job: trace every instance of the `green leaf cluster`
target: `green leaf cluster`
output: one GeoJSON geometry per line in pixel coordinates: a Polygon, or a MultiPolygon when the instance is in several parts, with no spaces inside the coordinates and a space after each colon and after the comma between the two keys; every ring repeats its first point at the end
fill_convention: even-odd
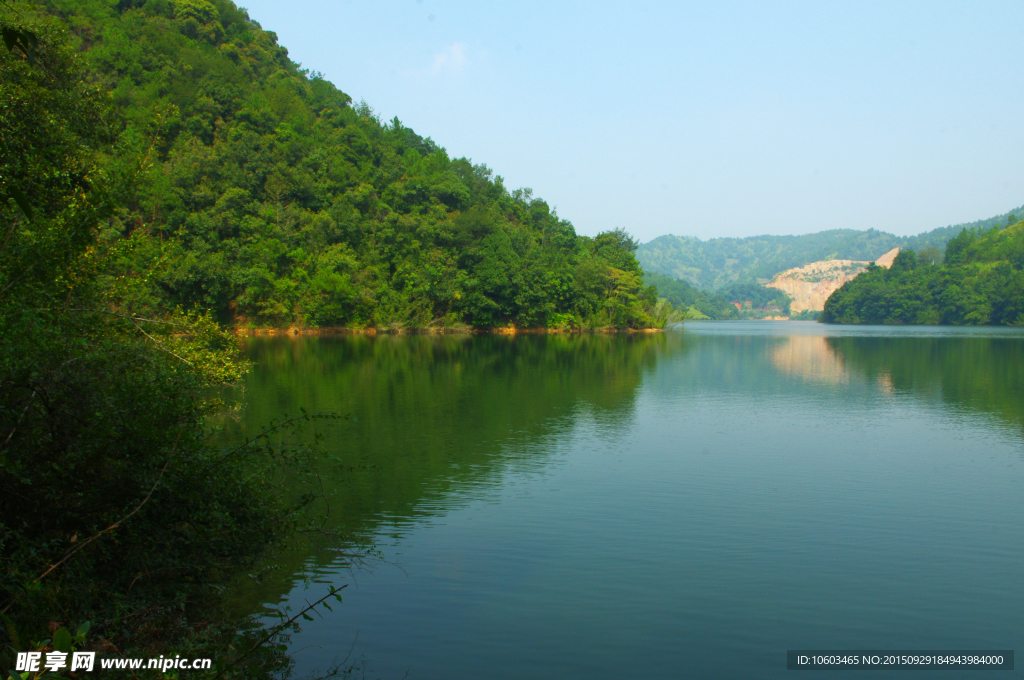
{"type": "Polygon", "coordinates": [[[1014,217],[1006,228],[964,229],[947,244],[943,264],[935,264],[911,250],[902,251],[888,270],[874,265],[834,293],[825,304],[820,320],[830,323],[879,324],[1020,325],[1024,325],[1024,225],[1014,217]]]}

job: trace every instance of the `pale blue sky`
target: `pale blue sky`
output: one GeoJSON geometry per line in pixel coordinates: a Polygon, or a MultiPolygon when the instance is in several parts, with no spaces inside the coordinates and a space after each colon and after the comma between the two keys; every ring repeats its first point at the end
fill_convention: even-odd
{"type": "Polygon", "coordinates": [[[1024,45],[1018,37],[1024,24],[1024,2],[853,2],[531,2],[499,3],[446,0],[241,0],[253,19],[274,32],[296,62],[318,71],[357,101],[363,99],[385,120],[395,117],[457,156],[466,156],[504,176],[507,188],[531,187],[584,235],[622,226],[644,242],[666,233],[708,237],[806,233],[832,228],[874,228],[902,235],[992,216],[1024,204],[1024,45]]]}

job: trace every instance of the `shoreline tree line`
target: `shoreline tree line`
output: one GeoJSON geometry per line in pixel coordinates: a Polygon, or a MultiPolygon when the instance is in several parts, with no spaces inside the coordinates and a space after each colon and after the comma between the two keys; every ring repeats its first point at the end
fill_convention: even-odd
{"type": "Polygon", "coordinates": [[[826,302],[820,320],[825,323],[864,324],[1024,325],[1024,224],[1011,215],[1006,226],[997,225],[987,229],[963,229],[960,234],[948,242],[942,260],[911,250],[901,251],[889,269],[873,266],[835,292],[826,302]]]}

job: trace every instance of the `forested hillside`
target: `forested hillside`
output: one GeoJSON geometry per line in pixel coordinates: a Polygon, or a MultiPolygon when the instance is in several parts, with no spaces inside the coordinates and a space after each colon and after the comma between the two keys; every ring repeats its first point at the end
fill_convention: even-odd
{"type": "Polygon", "coordinates": [[[290,663],[282,637],[336,592],[274,620],[225,612],[220,596],[244,574],[259,579],[261,558],[305,534],[358,560],[358,544],[326,529],[317,455],[296,432],[319,416],[290,417],[231,447],[211,443],[210,417],[223,414],[222,388],[245,372],[235,339],[218,324],[477,327],[501,325],[632,328],[654,324],[654,289],[643,289],[633,241],[622,230],[584,239],[526,191],[509,193],[485,167],[456,159],[395,121],[385,124],[321,78],[300,71],[274,39],[227,0],[57,0],[35,4],[0,0],[0,447],[0,609],[5,637],[0,649],[0,675],[54,676],[40,667],[15,674],[18,654],[59,655],[85,650],[116,657],[209,658],[217,664],[194,678],[286,678],[290,663]]]}
{"type": "Polygon", "coordinates": [[[221,321],[237,325],[383,327],[388,328],[516,325],[530,327],[642,327],[654,325],[655,291],[643,288],[634,243],[622,230],[587,238],[527,190],[509,192],[487,166],[449,157],[441,147],[395,120],[381,122],[366,103],[353,106],[350,97],[316,73],[299,69],[271,31],[264,30],[228,0],[44,0],[36,6],[68,27],[74,47],[83,53],[92,80],[112,93],[112,113],[103,124],[137,155],[141,169],[134,193],[102,228],[103,243],[131,240],[116,274],[148,272],[147,304],[156,308],[197,307],[213,310],[221,321]]]}
{"type": "Polygon", "coordinates": [[[636,256],[645,270],[684,279],[695,285],[709,290],[723,287],[735,281],[744,282],[769,279],[779,272],[821,260],[836,259],[872,261],[893,248],[914,249],[927,258],[939,261],[947,241],[958,234],[963,228],[986,229],[999,225],[1005,226],[1014,214],[1024,214],[1024,206],[1010,213],[965,225],[943,227],[912,237],[899,237],[872,229],[865,231],[849,229],[833,230],[798,236],[761,236],[742,238],[721,238],[704,241],[693,237],[663,236],[639,246],[636,256]]]}
{"type": "Polygon", "coordinates": [[[645,273],[644,278],[645,283],[656,286],[659,294],[675,307],[685,309],[689,318],[718,320],[761,319],[771,316],[790,314],[791,299],[785,292],[753,283],[734,283],[714,291],[700,289],[686,281],[655,273],[645,273]]]}
{"type": "Polygon", "coordinates": [[[1018,222],[1003,229],[965,229],[947,244],[943,264],[932,264],[923,260],[912,250],[901,251],[889,270],[874,266],[832,294],[826,303],[820,319],[832,323],[895,324],[1024,325],[1024,223],[1018,222]]]}

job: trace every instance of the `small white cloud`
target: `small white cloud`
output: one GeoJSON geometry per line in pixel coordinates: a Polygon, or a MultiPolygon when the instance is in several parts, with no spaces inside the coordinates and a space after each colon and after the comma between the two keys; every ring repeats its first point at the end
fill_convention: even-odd
{"type": "Polygon", "coordinates": [[[440,53],[435,55],[431,71],[432,75],[438,75],[445,72],[452,73],[460,72],[466,61],[465,49],[462,44],[456,43],[450,46],[440,53]]]}

